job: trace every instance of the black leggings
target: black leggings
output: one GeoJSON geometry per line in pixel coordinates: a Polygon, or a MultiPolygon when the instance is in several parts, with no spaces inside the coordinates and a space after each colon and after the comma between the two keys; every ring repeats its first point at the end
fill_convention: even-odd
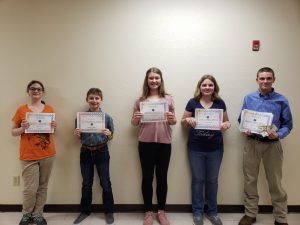
{"type": "Polygon", "coordinates": [[[171,144],[170,144],[139,142],[138,146],[140,159],[142,170],[142,191],[144,202],[144,207],[145,211],[152,211],[153,207],[152,203],[153,189],[152,185],[153,181],[154,171],[155,171],[157,187],[156,186],[156,191],[158,206],[158,210],[165,210],[166,199],[168,187],[167,180],[167,176],[170,159],[171,153],[171,144]]]}

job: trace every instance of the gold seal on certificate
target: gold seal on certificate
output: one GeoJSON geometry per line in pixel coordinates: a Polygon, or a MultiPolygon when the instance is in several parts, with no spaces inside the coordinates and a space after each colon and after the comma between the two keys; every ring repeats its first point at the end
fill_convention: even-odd
{"type": "Polygon", "coordinates": [[[101,133],[103,128],[105,128],[105,113],[101,112],[77,112],[77,128],[78,128],[84,133],[101,133]]]}
{"type": "Polygon", "coordinates": [[[271,128],[273,118],[273,114],[271,113],[264,112],[260,112],[244,109],[241,113],[241,119],[239,128],[241,132],[246,132],[244,131],[250,130],[252,134],[253,133],[260,134],[264,136],[266,136],[267,135],[263,135],[266,131],[266,129],[271,128]]]}
{"type": "Polygon", "coordinates": [[[143,114],[141,119],[141,123],[152,122],[162,122],[167,120],[165,113],[166,113],[167,109],[167,102],[165,101],[159,101],[155,102],[140,102],[140,112],[143,114]]]}
{"type": "Polygon", "coordinates": [[[223,120],[223,109],[207,109],[197,108],[199,109],[195,109],[195,117],[197,124],[195,128],[195,129],[212,130],[220,130],[221,125],[223,120]]]}
{"type": "Polygon", "coordinates": [[[54,133],[54,128],[51,127],[51,122],[55,120],[55,113],[33,113],[27,112],[26,115],[26,119],[29,123],[29,128],[25,129],[25,133],[54,133]]]}

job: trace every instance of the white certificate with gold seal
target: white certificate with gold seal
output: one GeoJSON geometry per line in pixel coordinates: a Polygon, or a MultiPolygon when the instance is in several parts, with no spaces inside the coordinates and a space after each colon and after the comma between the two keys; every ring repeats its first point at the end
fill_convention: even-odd
{"type": "Polygon", "coordinates": [[[140,102],[140,112],[143,114],[141,119],[141,123],[152,122],[162,122],[167,120],[166,114],[165,114],[167,110],[167,102],[165,101],[159,101],[155,102],[140,102]]]}
{"type": "Polygon", "coordinates": [[[26,119],[29,123],[29,127],[25,129],[25,133],[54,133],[54,128],[51,127],[51,122],[55,120],[55,113],[41,113],[27,112],[26,115],[26,119]]]}
{"type": "Polygon", "coordinates": [[[195,129],[212,130],[220,130],[221,125],[223,120],[223,109],[208,109],[199,108],[195,109],[195,117],[197,125],[196,125],[195,129]]]}
{"type": "Polygon", "coordinates": [[[103,112],[77,112],[77,128],[79,128],[80,129],[82,133],[99,133],[103,132],[101,130],[105,128],[105,113],[103,112]]]}
{"type": "Polygon", "coordinates": [[[273,114],[272,113],[264,112],[259,112],[251,110],[245,109],[241,111],[241,119],[239,128],[241,132],[244,132],[248,130],[252,133],[260,134],[265,131],[266,128],[271,127],[273,118],[273,114]]]}

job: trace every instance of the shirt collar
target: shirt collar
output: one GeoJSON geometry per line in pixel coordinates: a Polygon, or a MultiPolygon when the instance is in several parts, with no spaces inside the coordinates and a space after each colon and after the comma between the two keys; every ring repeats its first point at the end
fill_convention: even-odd
{"type": "MultiPolygon", "coordinates": [[[[102,112],[102,109],[100,107],[98,111],[101,112],[102,112]]],[[[92,112],[89,108],[87,111],[88,112],[92,112]]]]}
{"type": "Polygon", "coordinates": [[[271,91],[272,92],[270,92],[265,95],[261,94],[261,93],[258,89],[257,91],[257,95],[258,93],[259,97],[272,97],[274,94],[275,92],[273,87],[271,91]]]}

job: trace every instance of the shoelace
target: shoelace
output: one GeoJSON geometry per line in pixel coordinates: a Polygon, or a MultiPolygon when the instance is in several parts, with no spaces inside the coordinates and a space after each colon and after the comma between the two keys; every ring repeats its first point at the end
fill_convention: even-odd
{"type": "Polygon", "coordinates": [[[213,217],[209,217],[209,220],[214,224],[222,224],[222,223],[219,217],[217,216],[211,216],[213,217]]]}
{"type": "Polygon", "coordinates": [[[39,222],[43,221],[43,217],[35,217],[34,220],[39,222]]]}
{"type": "Polygon", "coordinates": [[[165,213],[161,211],[162,212],[158,212],[158,216],[161,217],[162,217],[166,218],[165,213]]]}
{"type": "Polygon", "coordinates": [[[152,212],[147,212],[145,215],[145,220],[146,220],[151,217],[152,219],[152,212]]]}
{"type": "Polygon", "coordinates": [[[31,215],[25,215],[22,217],[22,221],[26,221],[25,222],[30,220],[31,219],[31,215]]]}
{"type": "Polygon", "coordinates": [[[212,216],[211,218],[210,216],[210,220],[218,221],[219,219],[220,218],[216,216],[212,216]]]}
{"type": "Polygon", "coordinates": [[[25,222],[30,220],[30,217],[23,217],[22,220],[23,221],[25,222]]]}
{"type": "Polygon", "coordinates": [[[169,224],[169,222],[165,215],[166,214],[162,211],[160,212],[158,212],[158,217],[159,221],[165,224],[169,224]]]}

